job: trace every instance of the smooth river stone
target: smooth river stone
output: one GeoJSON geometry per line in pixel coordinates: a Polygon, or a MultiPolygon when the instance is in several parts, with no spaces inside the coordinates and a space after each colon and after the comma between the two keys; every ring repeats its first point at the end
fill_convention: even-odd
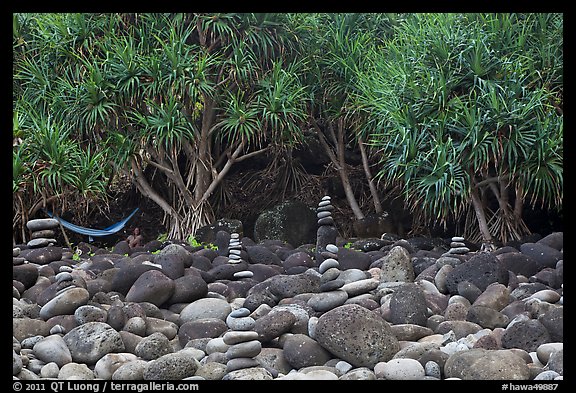
{"type": "Polygon", "coordinates": [[[89,292],[86,289],[77,287],[70,287],[70,289],[65,290],[58,294],[44,305],[40,310],[39,317],[45,320],[57,315],[72,315],[78,307],[82,306],[88,303],[90,296],[89,292]]]}
{"type": "Polygon", "coordinates": [[[326,259],[320,264],[319,269],[319,273],[321,273],[321,274],[327,271],[328,269],[333,268],[338,268],[339,266],[339,264],[337,260],[332,258],[327,258],[329,259],[326,259]]]}
{"type": "Polygon", "coordinates": [[[225,354],[227,359],[240,358],[246,357],[251,358],[257,356],[260,352],[262,348],[260,341],[256,340],[252,340],[231,345],[227,350],[225,354]]]}
{"type": "Polygon", "coordinates": [[[255,319],[249,316],[237,318],[233,318],[229,315],[226,319],[226,325],[231,329],[241,331],[250,331],[255,325],[255,319]]]}
{"type": "Polygon", "coordinates": [[[348,298],[348,293],[342,290],[337,290],[333,291],[314,294],[306,303],[316,311],[321,312],[327,311],[339,306],[343,305],[348,298]]]}
{"type": "Polygon", "coordinates": [[[59,335],[51,335],[42,339],[35,344],[33,348],[34,354],[36,357],[46,363],[54,362],[60,367],[68,363],[72,362],[72,355],[63,338],[59,335]]]}
{"type": "Polygon", "coordinates": [[[225,333],[222,338],[224,343],[228,345],[232,345],[243,342],[250,341],[258,339],[258,333],[255,331],[237,331],[233,330],[225,333]]]}
{"type": "Polygon", "coordinates": [[[341,287],[341,289],[347,292],[350,297],[365,293],[377,288],[379,284],[379,280],[374,280],[376,279],[369,278],[348,283],[341,287]]]}

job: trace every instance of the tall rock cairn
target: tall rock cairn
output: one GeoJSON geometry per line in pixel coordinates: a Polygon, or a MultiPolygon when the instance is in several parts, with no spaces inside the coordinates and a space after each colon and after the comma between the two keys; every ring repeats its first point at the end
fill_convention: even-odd
{"type": "Polygon", "coordinates": [[[333,308],[344,304],[348,298],[348,293],[340,289],[346,283],[339,278],[340,272],[340,268],[338,260],[338,248],[333,244],[328,244],[325,251],[321,254],[325,258],[318,268],[321,275],[320,282],[320,292],[312,295],[308,301],[308,305],[318,312],[325,312],[333,308]]]}
{"type": "Polygon", "coordinates": [[[229,263],[236,264],[242,262],[241,253],[242,246],[241,245],[238,233],[231,233],[230,237],[228,249],[228,253],[229,263]]]}
{"type": "Polygon", "coordinates": [[[229,329],[223,336],[223,341],[228,347],[225,354],[227,360],[226,369],[226,373],[245,368],[257,367],[261,364],[256,357],[261,351],[262,346],[258,338],[258,333],[254,331],[255,321],[250,315],[250,310],[243,307],[233,311],[227,316],[226,323],[229,329]]]}
{"type": "MultiPolygon", "coordinates": [[[[241,257],[242,246],[239,237],[239,233],[231,233],[230,237],[228,249],[228,257],[229,263],[233,264],[237,264],[244,261],[241,257]]],[[[233,276],[235,279],[250,278],[253,276],[253,272],[249,270],[245,270],[241,271],[235,272],[233,276]]]]}
{"type": "Polygon", "coordinates": [[[321,200],[316,210],[317,214],[318,222],[316,249],[315,258],[316,256],[316,264],[319,266],[326,258],[321,254],[326,251],[326,246],[330,244],[335,244],[338,233],[338,231],[334,224],[334,220],[331,212],[333,209],[330,196],[324,196],[321,200]]]}

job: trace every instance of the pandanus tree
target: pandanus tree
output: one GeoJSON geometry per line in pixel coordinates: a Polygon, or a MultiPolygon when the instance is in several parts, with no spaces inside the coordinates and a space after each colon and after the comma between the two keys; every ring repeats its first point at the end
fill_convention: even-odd
{"type": "Polygon", "coordinates": [[[539,204],[550,209],[562,209],[563,185],[562,38],[563,18],[560,14],[411,14],[403,21],[394,38],[384,46],[373,45],[365,54],[373,62],[358,79],[356,102],[367,115],[365,125],[372,136],[371,141],[381,154],[379,179],[402,190],[408,204],[422,224],[436,221],[444,224],[451,219],[466,221],[463,233],[469,240],[489,243],[521,238],[529,232],[522,218],[524,206],[539,204]]]}
{"type": "MultiPolygon", "coordinates": [[[[279,22],[284,15],[240,14],[76,14],[61,16],[68,39],[53,48],[43,48],[46,54],[62,53],[65,66],[51,78],[46,97],[55,89],[59,91],[58,116],[65,118],[79,140],[87,140],[106,151],[110,165],[133,182],[141,193],[156,203],[163,210],[169,238],[184,238],[215,218],[211,200],[234,164],[270,150],[280,150],[297,142],[300,137],[299,123],[305,116],[305,98],[298,76],[298,63],[291,58],[291,38],[279,22]]],[[[39,24],[51,16],[38,15],[39,24]]]]}
{"type": "MultiPolygon", "coordinates": [[[[69,94],[65,84],[60,83],[59,76],[71,71],[67,67],[70,54],[66,47],[71,44],[70,23],[59,14],[46,14],[39,18],[26,14],[18,14],[13,17],[13,152],[12,157],[13,203],[13,243],[28,241],[25,223],[42,208],[61,211],[73,206],[75,211],[86,213],[98,204],[92,204],[106,198],[106,182],[112,171],[105,165],[106,159],[105,151],[94,147],[84,138],[78,136],[73,125],[67,122],[65,114],[67,102],[64,98],[69,94]]],[[[77,37],[83,34],[77,31],[77,37]]]]}
{"type": "Polygon", "coordinates": [[[366,62],[365,49],[375,42],[383,42],[391,35],[397,18],[391,14],[333,13],[335,14],[318,14],[296,15],[299,28],[307,31],[301,35],[304,42],[308,67],[306,83],[311,96],[309,111],[309,121],[331,163],[338,174],[348,203],[357,221],[365,218],[365,214],[358,201],[359,194],[352,185],[348,152],[360,152],[365,178],[362,182],[368,185],[375,213],[380,214],[383,210],[372,173],[372,161],[368,150],[370,146],[366,143],[364,129],[361,125],[363,121],[362,112],[358,111],[353,100],[357,79],[366,62]]]}

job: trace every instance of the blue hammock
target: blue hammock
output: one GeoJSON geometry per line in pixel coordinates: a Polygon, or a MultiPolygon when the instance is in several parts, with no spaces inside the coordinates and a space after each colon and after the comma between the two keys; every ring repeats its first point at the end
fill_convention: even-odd
{"type": "Polygon", "coordinates": [[[126,224],[140,208],[135,208],[130,215],[125,218],[117,223],[113,225],[103,229],[93,229],[79,226],[71,223],[59,217],[53,215],[49,210],[45,212],[52,218],[54,218],[60,222],[60,224],[74,232],[85,235],[89,235],[89,241],[92,242],[94,237],[101,237],[110,235],[114,234],[123,229],[126,224]]]}

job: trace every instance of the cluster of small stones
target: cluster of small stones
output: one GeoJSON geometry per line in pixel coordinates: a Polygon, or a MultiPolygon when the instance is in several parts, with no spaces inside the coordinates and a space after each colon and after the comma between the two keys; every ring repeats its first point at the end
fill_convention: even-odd
{"type": "Polygon", "coordinates": [[[466,240],[462,237],[456,236],[451,238],[450,248],[447,252],[442,255],[444,256],[455,255],[464,255],[470,252],[470,249],[465,245],[464,240],[466,240]]]}
{"type": "MultiPolygon", "coordinates": [[[[313,251],[278,255],[279,263],[257,263],[250,253],[250,240],[233,233],[211,257],[211,267],[198,267],[208,250],[193,251],[176,243],[162,248],[159,253],[148,251],[128,257],[112,253],[72,259],[73,250],[50,246],[41,249],[13,248],[13,375],[15,379],[88,379],[121,380],[188,379],[225,380],[258,379],[391,380],[492,379],[563,380],[563,235],[556,233],[537,242],[499,249],[496,254],[468,252],[462,237],[451,238],[450,248],[411,251],[413,244],[403,239],[372,253],[370,265],[362,263],[365,254],[352,252],[332,239],[335,228],[328,195],[318,205],[318,260],[314,261],[313,251]],[[301,258],[302,273],[287,274],[281,265],[293,254],[301,258]],[[169,277],[173,261],[188,269],[169,277]],[[255,271],[254,277],[241,276],[255,271]]],[[[291,248],[268,248],[271,261],[273,250],[287,252],[291,248]]]]}
{"type": "Polygon", "coordinates": [[[37,219],[29,220],[26,225],[31,233],[31,240],[27,244],[28,247],[33,248],[38,248],[47,246],[52,245],[56,243],[55,236],[55,229],[59,226],[59,222],[55,219],[51,218],[45,218],[43,219],[37,219]]]}
{"type": "MultiPolygon", "coordinates": [[[[237,264],[243,262],[241,255],[242,248],[238,233],[232,233],[230,236],[228,251],[228,259],[229,263],[233,264],[237,264]]],[[[253,271],[245,270],[234,273],[234,278],[239,279],[245,278],[249,278],[253,276],[253,271]]]]}
{"type": "Polygon", "coordinates": [[[321,200],[316,210],[318,219],[317,224],[318,223],[316,249],[316,261],[319,265],[324,259],[323,252],[327,251],[327,245],[336,243],[336,239],[338,235],[338,232],[334,224],[334,220],[331,212],[333,209],[330,196],[324,196],[321,200]]]}

